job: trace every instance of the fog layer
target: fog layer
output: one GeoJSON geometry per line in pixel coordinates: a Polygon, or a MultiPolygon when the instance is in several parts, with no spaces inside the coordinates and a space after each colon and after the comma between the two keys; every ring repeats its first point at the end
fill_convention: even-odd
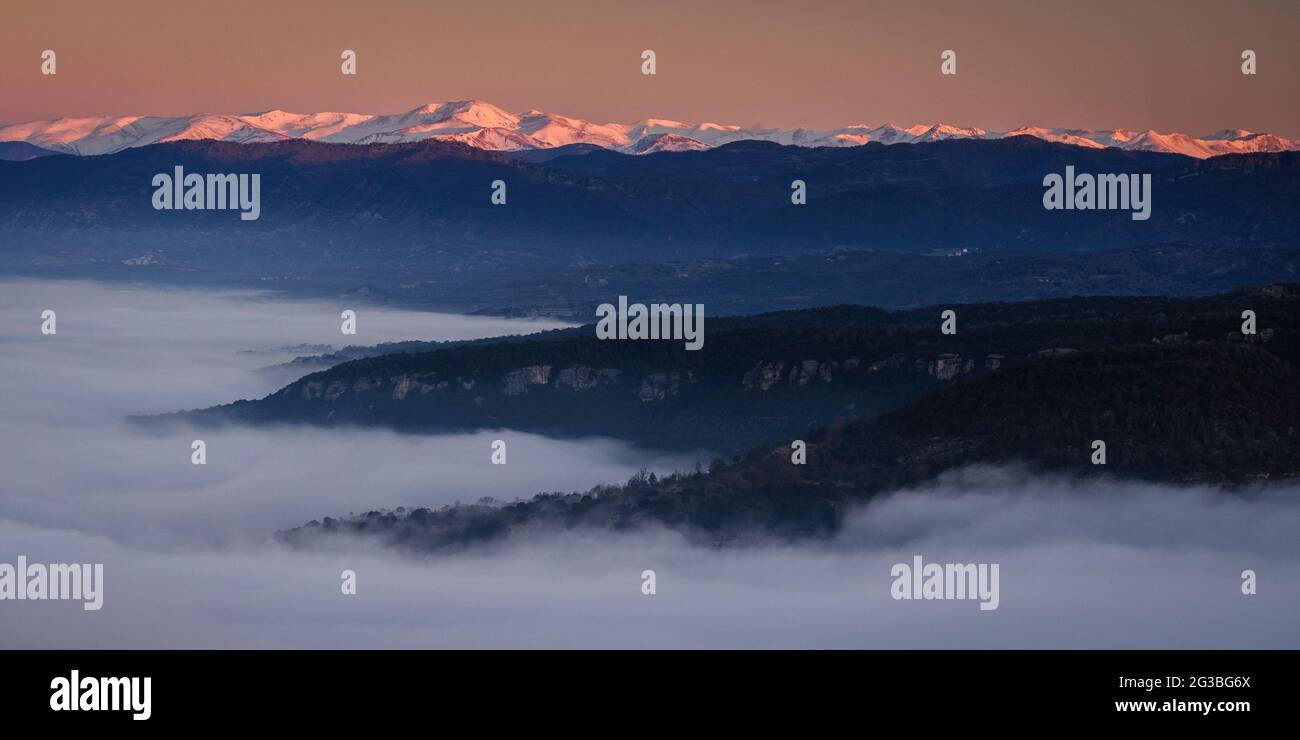
{"type": "Polygon", "coordinates": [[[607,440],[558,441],[506,430],[460,435],[401,435],[373,430],[284,427],[196,432],[181,426],[162,436],[141,433],[121,420],[126,415],[205,406],[270,393],[274,385],[256,368],[292,357],[274,349],[300,343],[367,344],[390,340],[463,338],[540,330],[549,324],[395,311],[318,301],[281,301],[257,293],[146,289],[89,283],[0,281],[0,561],[104,563],[104,607],[88,613],[77,602],[0,601],[0,647],[1300,647],[1294,624],[1300,607],[1300,487],[1287,485],[1229,495],[1217,490],[1033,477],[1013,468],[963,470],[926,487],[885,496],[848,515],[843,533],[829,540],[716,549],[692,548],[676,532],[557,532],[436,558],[402,556],[360,540],[313,552],[285,550],[267,542],[269,532],[323,516],[402,506],[434,506],[488,496],[504,499],[623,480],[642,467],[662,472],[690,467],[698,456],[658,456],[607,440]],[[1001,571],[999,609],[982,612],[974,601],[898,601],[890,598],[891,566],[917,555],[929,562],[998,563],[1001,571]],[[340,336],[338,313],[346,307],[359,311],[359,336],[340,336]],[[490,442],[500,437],[508,443],[508,465],[490,465],[490,442]],[[190,444],[197,437],[207,442],[207,465],[192,466],[190,444]],[[57,311],[58,334],[41,335],[41,310],[57,311]],[[1242,595],[1241,573],[1256,571],[1258,594],[1242,595]],[[341,593],[343,570],[356,571],[357,594],[341,593]],[[641,573],[655,570],[656,594],[643,595],[641,573]]]}

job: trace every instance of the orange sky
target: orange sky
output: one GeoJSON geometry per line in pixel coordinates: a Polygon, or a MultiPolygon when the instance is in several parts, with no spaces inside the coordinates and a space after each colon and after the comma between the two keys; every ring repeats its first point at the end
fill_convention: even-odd
{"type": "Polygon", "coordinates": [[[0,27],[0,123],[66,116],[320,110],[393,113],[438,100],[479,97],[516,112],[534,108],[608,123],[654,117],[767,126],[829,128],[856,123],[945,123],[1003,129],[1026,125],[1175,130],[1198,135],[1231,126],[1300,137],[1300,0],[1067,2],[835,1],[626,0],[595,2],[568,0],[422,2],[391,0],[227,0],[220,2],[5,0],[0,27]],[[339,71],[339,53],[347,47],[359,53],[359,75],[345,78],[339,71]],[[958,52],[958,75],[941,77],[938,57],[945,48],[958,52]],[[40,53],[48,47],[58,52],[58,76],[40,75],[40,53]],[[648,47],[658,53],[658,75],[640,75],[640,52],[648,47]],[[1240,74],[1241,49],[1259,53],[1259,75],[1240,74]]]}

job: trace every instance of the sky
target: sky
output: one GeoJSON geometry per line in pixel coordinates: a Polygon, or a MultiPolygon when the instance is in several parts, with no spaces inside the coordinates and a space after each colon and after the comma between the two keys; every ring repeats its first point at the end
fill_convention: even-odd
{"type": "Polygon", "coordinates": [[[1300,99],[1294,93],[1300,66],[1300,3],[1288,0],[1231,3],[1169,0],[902,3],[861,0],[658,2],[442,2],[389,0],[288,2],[232,0],[216,5],[172,2],[84,3],[65,0],[10,0],[0,32],[0,123],[76,116],[335,111],[396,114],[436,100],[483,99],[517,113],[534,108],[600,122],[631,122],[651,117],[752,126],[833,128],[854,124],[946,123],[1001,131],[1023,125],[1171,131],[1200,135],[1231,127],[1300,137],[1300,99]],[[358,75],[345,78],[338,69],[344,48],[357,51],[358,75]],[[58,74],[40,75],[41,52],[49,48],[58,53],[58,74]],[[957,75],[940,75],[940,54],[948,48],[957,53],[957,75]],[[1243,48],[1258,55],[1258,75],[1246,76],[1239,71],[1243,48]],[[656,51],[657,75],[641,75],[641,52],[656,51]]]}

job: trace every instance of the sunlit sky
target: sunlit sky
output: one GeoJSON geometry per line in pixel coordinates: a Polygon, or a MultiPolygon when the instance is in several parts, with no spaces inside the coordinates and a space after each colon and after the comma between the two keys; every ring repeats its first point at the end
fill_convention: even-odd
{"type": "Polygon", "coordinates": [[[0,123],[73,116],[287,110],[395,113],[435,101],[478,97],[518,113],[532,108],[603,122],[629,122],[651,117],[777,127],[830,128],[859,123],[946,123],[1002,130],[1024,125],[1171,130],[1199,135],[1232,127],[1300,137],[1300,104],[1295,93],[1300,69],[1300,3],[1294,0],[1233,2],[1130,0],[1126,2],[970,2],[700,1],[590,2],[577,0],[468,2],[365,0],[178,2],[85,2],[7,0],[0,28],[0,123]],[[345,78],[339,68],[342,49],[357,50],[359,75],[345,78]],[[652,78],[639,73],[642,49],[656,51],[659,71],[652,78]],[[957,76],[940,75],[940,53],[947,48],[957,52],[957,76]],[[1258,75],[1245,77],[1240,70],[1242,49],[1258,52],[1258,75]],[[43,49],[58,53],[58,75],[39,74],[43,49]]]}

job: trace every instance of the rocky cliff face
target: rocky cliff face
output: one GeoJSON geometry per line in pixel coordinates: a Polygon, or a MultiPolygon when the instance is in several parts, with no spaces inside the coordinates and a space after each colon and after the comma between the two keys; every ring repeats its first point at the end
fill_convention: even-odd
{"type": "MultiPolygon", "coordinates": [[[[303,400],[337,401],[348,393],[356,395],[372,392],[382,392],[395,401],[419,398],[435,392],[484,390],[480,378],[459,376],[445,378],[432,373],[406,373],[385,378],[364,376],[351,382],[341,381],[304,380],[279,392],[283,394],[296,388],[296,395],[303,400]]],[[[556,369],[551,365],[531,365],[508,370],[501,375],[497,388],[504,396],[517,396],[526,394],[531,390],[548,387],[573,391],[583,391],[618,383],[623,374],[622,370],[614,368],[595,368],[579,365],[556,369]]]]}
{"type": "Polygon", "coordinates": [[[575,391],[588,390],[599,386],[617,383],[622,372],[618,369],[610,368],[595,369],[580,365],[562,369],[559,374],[555,384],[557,388],[569,388],[575,391]]]}
{"type": "MultiPolygon", "coordinates": [[[[333,402],[349,394],[379,393],[394,401],[403,401],[445,392],[473,392],[481,394],[494,390],[509,398],[546,390],[588,391],[603,387],[625,385],[642,402],[663,401],[679,394],[683,383],[695,384],[701,381],[693,371],[675,371],[634,374],[632,383],[625,383],[630,373],[620,368],[579,365],[560,367],[550,364],[535,364],[505,370],[493,384],[478,376],[443,376],[436,372],[406,373],[384,377],[363,376],[350,381],[336,380],[329,381],[305,379],[297,384],[296,395],[303,400],[333,402]]],[[[932,357],[909,357],[901,352],[866,362],[855,356],[839,360],[810,358],[794,362],[761,360],[739,377],[739,387],[744,391],[767,392],[777,388],[799,389],[811,386],[833,384],[862,369],[870,374],[888,370],[909,369],[940,381],[948,381],[971,373],[978,367],[994,371],[1006,361],[1004,356],[990,353],[982,362],[956,353],[945,353],[932,357]]]]}
{"type": "Polygon", "coordinates": [[[552,366],[548,365],[534,365],[508,371],[501,378],[501,391],[506,395],[519,395],[527,392],[530,385],[547,385],[551,376],[552,366]]]}
{"type": "MultiPolygon", "coordinates": [[[[765,392],[779,386],[803,387],[813,383],[833,383],[840,374],[857,370],[863,364],[859,357],[851,357],[841,361],[808,359],[789,365],[781,361],[761,362],[745,372],[741,379],[741,388],[765,392]]],[[[865,366],[868,373],[910,367],[939,381],[951,380],[974,372],[979,364],[976,359],[956,353],[943,353],[931,358],[917,357],[909,362],[907,354],[897,353],[871,361],[865,366]]],[[[981,365],[986,370],[997,370],[1005,361],[1005,356],[998,354],[988,354],[981,365]]]]}

